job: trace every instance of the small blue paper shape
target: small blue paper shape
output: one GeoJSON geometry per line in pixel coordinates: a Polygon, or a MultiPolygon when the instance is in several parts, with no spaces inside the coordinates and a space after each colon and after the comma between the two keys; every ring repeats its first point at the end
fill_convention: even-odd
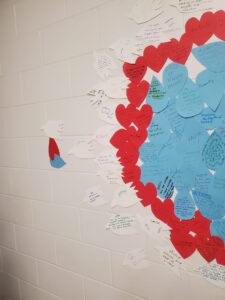
{"type": "Polygon", "coordinates": [[[195,202],[202,215],[210,220],[219,219],[223,217],[225,213],[225,205],[223,205],[214,201],[211,194],[205,193],[201,191],[193,191],[192,194],[195,202]]]}
{"type": "Polygon", "coordinates": [[[53,160],[50,160],[50,163],[52,167],[57,168],[61,168],[66,164],[62,158],[56,154],[55,155],[53,160]]]}
{"type": "Polygon", "coordinates": [[[216,112],[213,111],[209,108],[205,108],[200,114],[195,117],[196,120],[200,123],[203,128],[207,130],[212,129],[214,129],[218,127],[221,122],[222,118],[222,116],[216,112]]]}
{"type": "Polygon", "coordinates": [[[213,72],[217,73],[225,71],[225,42],[217,41],[219,42],[215,42],[211,43],[198,47],[192,49],[192,52],[196,59],[204,66],[209,70],[213,72]]]}
{"type": "Polygon", "coordinates": [[[174,97],[181,91],[185,84],[188,78],[188,72],[186,66],[184,65],[179,64],[175,63],[171,63],[164,69],[163,74],[163,84],[167,93],[170,95],[168,96],[174,97]]]}
{"type": "Polygon", "coordinates": [[[220,219],[222,220],[214,220],[210,225],[210,229],[211,235],[220,237],[225,243],[225,219],[220,219]]]}
{"type": "Polygon", "coordinates": [[[186,83],[182,90],[177,97],[176,101],[176,105],[177,111],[182,117],[191,117],[201,113],[201,112],[203,108],[203,101],[199,91],[199,87],[191,80],[189,79],[186,83]]]}
{"type": "Polygon", "coordinates": [[[223,79],[224,78],[221,78],[220,74],[213,73],[207,70],[202,71],[204,72],[199,73],[196,79],[196,83],[199,87],[199,91],[204,102],[206,102],[210,108],[215,112],[223,96],[225,88],[225,83],[223,79]]]}
{"type": "Polygon", "coordinates": [[[179,218],[183,220],[189,220],[193,218],[195,213],[195,204],[189,193],[178,193],[178,194],[175,199],[174,204],[175,210],[174,208],[175,215],[179,218]]]}
{"type": "Polygon", "coordinates": [[[173,100],[169,100],[169,103],[165,110],[162,112],[168,121],[170,125],[170,127],[174,134],[176,134],[177,137],[181,137],[184,129],[185,119],[178,114],[177,112],[175,103],[174,98],[173,100]]]}
{"type": "Polygon", "coordinates": [[[225,145],[220,135],[215,131],[214,131],[208,139],[203,148],[202,153],[202,160],[206,167],[210,169],[215,170],[223,164],[225,159],[225,145]]]}
{"type": "Polygon", "coordinates": [[[154,116],[152,121],[148,129],[148,136],[149,140],[155,144],[160,145],[162,145],[168,140],[171,133],[170,131],[170,127],[168,121],[164,116],[162,113],[156,113],[154,116]]]}
{"type": "Polygon", "coordinates": [[[152,108],[154,113],[155,112],[160,112],[166,108],[168,104],[168,98],[167,94],[159,80],[154,76],[153,77],[150,86],[150,87],[146,100],[146,101],[152,108]]]}

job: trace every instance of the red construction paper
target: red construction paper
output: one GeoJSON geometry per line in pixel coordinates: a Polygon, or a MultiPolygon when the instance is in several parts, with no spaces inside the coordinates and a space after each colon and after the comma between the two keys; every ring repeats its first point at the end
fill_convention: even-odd
{"type": "Polygon", "coordinates": [[[136,109],[134,112],[134,116],[133,120],[132,120],[135,125],[139,128],[148,128],[149,125],[151,121],[153,114],[152,108],[148,105],[146,104],[142,106],[140,110],[136,109]]]}
{"type": "Polygon", "coordinates": [[[164,65],[166,61],[168,56],[167,55],[164,47],[160,46],[157,48],[151,45],[147,47],[146,47],[144,51],[144,58],[146,63],[148,67],[152,69],[153,71],[158,72],[161,70],[164,65]]]}
{"type": "Polygon", "coordinates": [[[139,84],[131,83],[128,86],[127,91],[126,89],[127,95],[127,97],[131,104],[132,104],[137,107],[139,107],[145,99],[148,93],[149,88],[149,84],[148,82],[143,80],[139,84]]]}
{"type": "Polygon", "coordinates": [[[196,236],[196,245],[199,252],[205,259],[208,262],[210,262],[216,258],[216,256],[217,252],[221,249],[223,249],[223,242],[219,237],[213,236],[206,237],[196,236]]]}
{"type": "Polygon", "coordinates": [[[121,104],[117,106],[115,114],[116,114],[117,119],[122,126],[126,128],[128,128],[133,120],[135,116],[135,112],[136,110],[135,106],[131,105],[129,105],[126,107],[122,104],[121,104]]]}
{"type": "Polygon", "coordinates": [[[168,56],[172,61],[176,63],[185,64],[190,54],[192,47],[192,41],[189,35],[185,34],[183,34],[179,41],[175,39],[171,39],[169,47],[169,56],[168,56]]]}
{"type": "Polygon", "coordinates": [[[225,12],[223,10],[219,10],[221,11],[217,11],[214,15],[215,29],[215,34],[219,39],[224,40],[225,40],[225,12]]]}
{"type": "Polygon", "coordinates": [[[129,135],[127,131],[128,130],[123,129],[119,129],[121,130],[116,131],[112,137],[111,136],[110,142],[116,149],[117,147],[117,149],[122,147],[124,143],[127,143],[125,142],[129,139],[129,135]]]}
{"type": "Polygon", "coordinates": [[[147,183],[145,186],[142,184],[143,185],[139,190],[137,194],[137,195],[141,200],[142,205],[144,206],[151,205],[154,198],[155,199],[157,196],[157,190],[154,184],[152,183],[147,183]]]}
{"type": "Polygon", "coordinates": [[[213,34],[215,30],[215,27],[214,16],[212,12],[207,12],[202,15],[202,16],[200,20],[193,18],[189,19],[186,24],[185,27],[187,35],[189,35],[194,44],[200,46],[206,43],[210,38],[213,34]]]}
{"type": "Polygon", "coordinates": [[[135,145],[139,147],[144,142],[147,137],[147,130],[145,129],[140,129],[136,130],[134,126],[132,126],[127,129],[129,136],[129,140],[135,145]]]}
{"type": "Polygon", "coordinates": [[[171,241],[178,252],[184,259],[190,256],[195,252],[196,248],[195,242],[195,238],[189,234],[184,234],[178,231],[171,231],[171,236],[170,234],[171,241]]]}
{"type": "Polygon", "coordinates": [[[54,156],[56,155],[60,156],[60,152],[56,142],[54,138],[49,138],[49,146],[48,148],[49,152],[49,156],[50,160],[54,160],[54,156]]]}
{"type": "Polygon", "coordinates": [[[123,181],[126,183],[134,182],[139,181],[141,173],[141,171],[139,167],[134,165],[134,166],[132,165],[130,166],[128,166],[124,167],[122,173],[123,181]]]}
{"type": "Polygon", "coordinates": [[[124,166],[135,165],[137,162],[139,157],[139,153],[138,148],[133,146],[134,145],[129,142],[125,143],[124,143],[117,152],[117,154],[116,154],[119,159],[120,163],[124,166]]]}
{"type": "Polygon", "coordinates": [[[136,84],[137,84],[141,81],[144,76],[146,72],[147,68],[144,58],[140,56],[140,58],[139,56],[134,64],[126,63],[124,63],[123,68],[124,73],[130,80],[132,82],[136,84]]]}

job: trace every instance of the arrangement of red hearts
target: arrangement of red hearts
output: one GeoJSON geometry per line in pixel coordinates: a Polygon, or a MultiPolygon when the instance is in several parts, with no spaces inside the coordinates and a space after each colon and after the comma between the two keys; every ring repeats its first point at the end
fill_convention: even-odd
{"type": "Polygon", "coordinates": [[[186,220],[176,217],[174,203],[168,196],[163,201],[158,195],[157,187],[151,182],[144,183],[141,179],[141,169],[137,164],[140,153],[140,148],[146,140],[148,135],[148,129],[153,119],[153,108],[144,102],[149,92],[150,84],[143,79],[148,69],[158,73],[161,71],[168,59],[177,64],[184,65],[188,59],[194,45],[195,46],[204,46],[213,35],[222,41],[225,41],[225,12],[221,10],[214,13],[210,12],[204,13],[200,19],[192,18],[188,20],[185,26],[185,32],[179,40],[175,39],[162,43],[157,48],[151,45],[145,48],[142,56],[137,58],[135,64],[124,63],[123,68],[124,75],[130,80],[126,92],[129,105],[125,106],[121,104],[117,106],[115,114],[122,128],[115,132],[110,141],[113,146],[117,149],[117,156],[119,161],[122,166],[122,178],[125,183],[132,184],[136,191],[142,205],[149,208],[158,219],[166,224],[170,227],[170,238],[171,242],[180,255],[185,259],[189,257],[197,250],[208,263],[216,259],[217,263],[225,266],[225,245],[223,239],[217,236],[211,235],[210,226],[212,220],[207,218],[197,209],[191,219],[186,220]]]}

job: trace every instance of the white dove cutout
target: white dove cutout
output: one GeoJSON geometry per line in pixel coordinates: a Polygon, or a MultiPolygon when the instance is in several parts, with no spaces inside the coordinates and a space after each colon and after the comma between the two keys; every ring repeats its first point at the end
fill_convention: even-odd
{"type": "Polygon", "coordinates": [[[57,139],[62,139],[62,132],[64,128],[64,123],[60,121],[50,120],[48,120],[41,128],[44,132],[47,137],[57,139]]]}

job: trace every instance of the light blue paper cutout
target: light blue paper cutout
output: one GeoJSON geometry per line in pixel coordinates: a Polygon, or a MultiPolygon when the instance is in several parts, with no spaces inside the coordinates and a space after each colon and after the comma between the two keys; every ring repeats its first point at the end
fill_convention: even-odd
{"type": "Polygon", "coordinates": [[[202,153],[202,160],[206,167],[210,169],[215,170],[223,164],[225,159],[225,145],[220,135],[215,131],[214,131],[208,139],[203,148],[202,153]]]}
{"type": "Polygon", "coordinates": [[[54,158],[53,160],[50,160],[50,163],[52,167],[57,168],[61,168],[66,164],[62,158],[56,154],[55,153],[54,158]]]}
{"type": "Polygon", "coordinates": [[[176,134],[177,137],[181,137],[183,133],[185,121],[185,119],[178,114],[176,108],[175,102],[174,99],[173,100],[169,100],[169,103],[166,109],[162,112],[167,120],[168,120],[171,129],[174,134],[176,134]]]}
{"type": "Polygon", "coordinates": [[[167,198],[171,198],[173,194],[174,190],[174,184],[172,178],[170,176],[166,176],[165,178],[158,183],[157,188],[158,196],[163,199],[163,200],[167,198]]]}
{"type": "Polygon", "coordinates": [[[166,108],[168,104],[168,100],[169,100],[166,92],[163,86],[158,79],[154,76],[153,77],[150,86],[150,87],[146,100],[146,101],[152,108],[154,113],[155,112],[160,112],[166,108]]]}
{"type": "Polygon", "coordinates": [[[188,72],[186,66],[184,65],[179,64],[175,63],[171,63],[164,69],[163,74],[163,84],[166,91],[169,95],[169,96],[174,97],[181,91],[185,84],[188,78],[188,72]]]}
{"type": "Polygon", "coordinates": [[[225,219],[220,219],[222,220],[214,220],[210,225],[210,229],[211,235],[220,237],[225,243],[225,219]]]}
{"type": "Polygon", "coordinates": [[[217,115],[220,116],[225,116],[225,94],[224,94],[216,111],[217,115]]]}
{"type": "Polygon", "coordinates": [[[154,116],[152,121],[148,129],[148,137],[150,141],[155,143],[153,144],[162,145],[168,140],[171,133],[169,128],[170,128],[169,124],[167,120],[162,113],[156,113],[154,116]]]}
{"type": "Polygon", "coordinates": [[[204,66],[209,70],[213,72],[217,73],[225,71],[225,42],[219,41],[220,42],[215,42],[211,43],[198,47],[192,49],[192,52],[196,59],[204,66]]]}
{"type": "Polygon", "coordinates": [[[185,166],[181,166],[181,168],[176,171],[172,178],[174,183],[175,188],[182,194],[188,192],[193,186],[194,181],[193,170],[190,169],[185,166]]]}
{"type": "Polygon", "coordinates": [[[203,100],[200,94],[199,89],[199,87],[191,80],[189,78],[185,85],[182,89],[177,97],[176,101],[176,105],[177,111],[182,117],[191,117],[201,113],[201,112],[203,108],[203,100]]]}
{"type": "Polygon", "coordinates": [[[188,220],[193,218],[195,213],[195,204],[189,193],[178,193],[178,194],[175,199],[174,204],[175,209],[174,211],[176,216],[181,219],[184,220],[188,220]]]}
{"type": "Polygon", "coordinates": [[[196,205],[200,211],[203,216],[210,220],[219,219],[223,217],[225,213],[225,205],[223,205],[214,201],[211,194],[205,193],[201,191],[193,191],[192,193],[194,201],[195,201],[196,205]]]}
{"type": "Polygon", "coordinates": [[[212,183],[210,186],[210,192],[212,196],[212,197],[216,203],[219,203],[225,206],[225,163],[223,166],[218,168],[213,178],[212,183]]]}
{"type": "Polygon", "coordinates": [[[225,83],[219,74],[214,73],[207,70],[205,70],[198,74],[198,75],[196,79],[196,83],[199,87],[199,91],[204,102],[206,102],[210,108],[215,112],[223,96],[225,88],[225,83]]]}
{"type": "Polygon", "coordinates": [[[208,170],[205,166],[202,166],[202,168],[198,169],[194,175],[194,181],[193,190],[200,191],[207,194],[209,191],[211,184],[212,184],[213,176],[208,170]]]}
{"type": "Polygon", "coordinates": [[[143,144],[142,144],[140,148],[139,149],[139,153],[141,161],[147,164],[155,161],[158,157],[158,153],[159,149],[158,148],[154,143],[155,142],[147,142],[143,144]]]}
{"type": "Polygon", "coordinates": [[[208,130],[210,129],[214,129],[218,127],[221,122],[222,118],[222,116],[216,112],[213,111],[209,108],[205,108],[200,114],[195,117],[196,121],[198,121],[204,129],[208,130]]]}

